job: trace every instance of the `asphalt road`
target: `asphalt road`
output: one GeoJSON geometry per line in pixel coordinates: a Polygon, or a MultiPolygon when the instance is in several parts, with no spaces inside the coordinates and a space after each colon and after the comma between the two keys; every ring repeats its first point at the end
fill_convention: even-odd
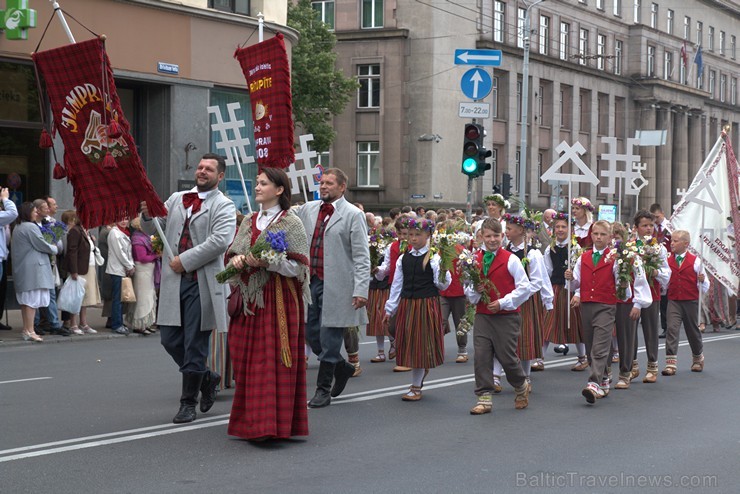
{"type": "MultiPolygon", "coordinates": [[[[493,414],[471,417],[468,412],[474,401],[471,363],[455,364],[454,336],[447,335],[447,364],[430,372],[420,403],[401,402],[410,376],[391,373],[392,363],[370,364],[375,344],[366,338],[361,350],[364,373],[350,382],[345,393],[328,408],[309,411],[310,435],[307,439],[256,444],[228,437],[225,432],[232,392],[224,391],[212,410],[190,425],[175,426],[170,422],[179,404],[179,374],[155,337],[100,340],[74,345],[28,345],[0,349],[0,493],[117,493],[402,492],[464,492],[468,493],[543,492],[557,487],[576,492],[737,492],[740,479],[738,466],[740,397],[736,383],[740,368],[740,330],[705,335],[706,371],[691,374],[689,347],[679,348],[679,374],[650,386],[637,381],[628,391],[613,390],[609,397],[589,407],[580,394],[587,375],[568,370],[576,358],[550,355],[547,371],[533,374],[534,389],[528,410],[514,411],[512,390],[508,385],[495,397],[493,414]]],[[[312,358],[308,369],[309,398],[312,394],[318,363],[312,358]]]]}

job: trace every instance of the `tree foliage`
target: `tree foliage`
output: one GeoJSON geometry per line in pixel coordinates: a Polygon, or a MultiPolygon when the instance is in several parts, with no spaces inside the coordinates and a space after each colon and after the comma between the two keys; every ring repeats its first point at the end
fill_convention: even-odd
{"type": "Polygon", "coordinates": [[[336,54],[333,50],[336,44],[336,37],[320,19],[317,12],[312,8],[310,0],[299,0],[296,4],[288,1],[288,25],[300,33],[299,42],[292,48],[292,87],[293,111],[296,123],[302,125],[306,132],[314,135],[313,148],[319,152],[328,151],[336,135],[331,122],[333,116],[342,113],[353,92],[358,86],[355,79],[346,77],[335,68],[336,54]]]}

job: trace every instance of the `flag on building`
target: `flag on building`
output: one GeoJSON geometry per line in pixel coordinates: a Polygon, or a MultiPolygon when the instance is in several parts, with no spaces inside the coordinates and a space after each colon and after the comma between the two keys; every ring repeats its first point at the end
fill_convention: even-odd
{"type": "MultiPolygon", "coordinates": [[[[45,84],[53,119],[52,134],[58,133],[64,145],[64,170],[58,163],[54,173],[55,178],[67,178],[73,187],[75,208],[82,225],[88,228],[114,223],[138,215],[140,201],[146,201],[151,216],[165,216],[167,211],[148,178],[129,130],[129,125],[123,114],[112,71],[103,40],[97,38],[37,53],[32,56],[38,74],[45,84]]],[[[51,140],[45,129],[42,133],[42,147],[51,147],[51,140]]]]}
{"type": "Polygon", "coordinates": [[[682,60],[683,65],[685,68],[688,67],[688,56],[686,46],[686,41],[684,40],[680,51],[680,55],[682,60]]]}
{"type": "Polygon", "coordinates": [[[702,77],[703,69],[702,49],[701,46],[698,46],[696,54],[694,59],[694,63],[697,64],[697,75],[700,79],[702,77]]]}
{"type": "Polygon", "coordinates": [[[669,221],[673,232],[677,230],[687,230],[691,236],[689,250],[695,255],[701,258],[705,268],[733,294],[737,293],[740,277],[740,250],[735,240],[735,229],[740,227],[740,213],[738,209],[738,167],[736,158],[727,135],[723,132],[710,152],[688,190],[683,196],[669,221]]]}

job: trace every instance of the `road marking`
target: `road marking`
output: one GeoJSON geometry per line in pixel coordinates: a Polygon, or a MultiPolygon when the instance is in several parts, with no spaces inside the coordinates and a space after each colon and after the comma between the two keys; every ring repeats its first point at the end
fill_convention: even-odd
{"type": "Polygon", "coordinates": [[[14,383],[25,382],[41,380],[46,380],[53,379],[53,377],[38,377],[36,378],[31,378],[14,380],[4,381],[0,381],[0,384],[5,384],[14,383]]]}
{"type": "MultiPolygon", "coordinates": [[[[178,433],[220,426],[228,424],[229,413],[201,419],[191,425],[165,424],[77,438],[10,449],[0,451],[0,463],[42,456],[59,453],[133,441],[178,433]]],[[[398,396],[397,392],[406,389],[408,385],[401,385],[344,395],[331,401],[336,404],[342,404],[373,400],[393,396],[398,396]]],[[[436,389],[474,382],[474,374],[467,374],[432,380],[425,384],[425,389],[436,389]]],[[[547,364],[547,368],[554,368],[566,366],[576,361],[578,357],[566,357],[555,362],[547,364]]],[[[740,334],[728,334],[704,338],[704,343],[740,338],[740,334]]],[[[679,346],[688,346],[688,341],[679,342],[679,346]]],[[[646,347],[639,347],[638,352],[643,353],[646,347]]],[[[28,380],[48,379],[52,378],[34,378],[28,380]]],[[[666,344],[660,344],[660,349],[664,348],[666,344]]]]}

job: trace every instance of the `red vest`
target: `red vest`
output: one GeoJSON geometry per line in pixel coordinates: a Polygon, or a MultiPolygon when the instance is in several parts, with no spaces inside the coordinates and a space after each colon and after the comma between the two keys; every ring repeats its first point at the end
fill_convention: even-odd
{"type": "Polygon", "coordinates": [[[589,249],[584,252],[581,257],[581,273],[580,294],[582,303],[586,303],[591,302],[612,305],[616,305],[618,301],[616,295],[616,288],[613,271],[614,262],[605,262],[610,249],[606,248],[603,253],[596,267],[594,267],[592,258],[593,250],[589,249]]]}
{"type": "MultiPolygon", "coordinates": [[[[515,287],[515,280],[508,270],[508,266],[509,258],[512,254],[504,249],[500,248],[489,270],[487,278],[497,287],[499,294],[492,287],[489,291],[490,300],[495,301],[514,291],[515,287]]],[[[509,314],[521,312],[519,307],[513,311],[500,311],[494,314],[488,309],[486,304],[481,300],[477,305],[476,313],[481,314],[495,315],[504,314],[509,314]]],[[[481,268],[481,275],[482,271],[484,251],[480,250],[476,255],[476,259],[481,268]]]]}
{"type": "MultiPolygon", "coordinates": [[[[464,296],[464,290],[462,284],[460,280],[460,275],[457,269],[453,269],[450,271],[451,277],[451,283],[447,289],[440,292],[440,296],[445,297],[460,297],[464,296]]],[[[456,251],[458,255],[465,249],[462,245],[456,245],[456,251]]]]}
{"type": "Polygon", "coordinates": [[[593,224],[589,227],[588,234],[584,237],[577,237],[577,242],[582,249],[586,249],[592,247],[593,243],[593,239],[592,239],[591,235],[593,228],[593,224]]]}
{"type": "Polygon", "coordinates": [[[698,283],[697,275],[694,269],[695,258],[697,257],[687,251],[680,267],[678,265],[675,254],[668,257],[668,263],[672,272],[668,288],[668,299],[676,301],[687,301],[698,300],[699,296],[698,283]]]}
{"type": "Polygon", "coordinates": [[[389,285],[392,285],[395,273],[396,265],[397,261],[401,254],[400,249],[400,240],[395,240],[397,241],[392,242],[390,248],[390,258],[389,281],[389,285]]]}

